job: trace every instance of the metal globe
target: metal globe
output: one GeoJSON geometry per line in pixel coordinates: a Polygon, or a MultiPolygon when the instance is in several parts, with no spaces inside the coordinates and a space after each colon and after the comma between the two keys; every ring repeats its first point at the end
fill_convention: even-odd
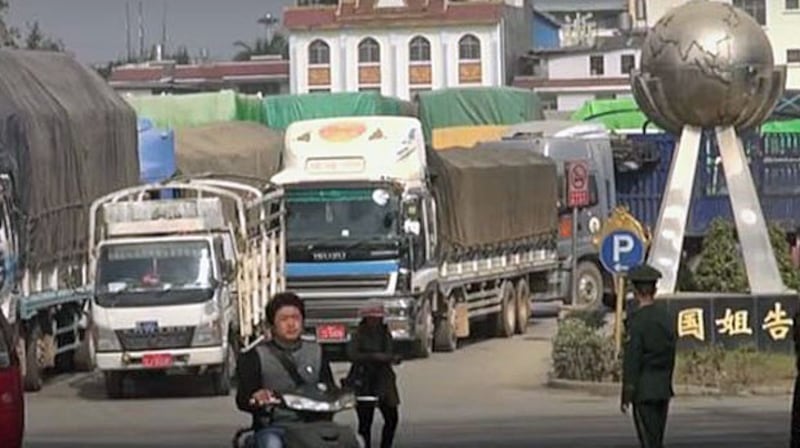
{"type": "Polygon", "coordinates": [[[706,128],[718,126],[733,126],[740,130],[757,126],[767,118],[783,93],[786,75],[785,66],[775,67],[770,42],[760,25],[747,13],[729,4],[712,1],[694,0],[668,11],[648,34],[643,45],[640,70],[632,73],[632,91],[638,103],[648,117],[661,128],[678,134],[685,124],[706,128]]]}

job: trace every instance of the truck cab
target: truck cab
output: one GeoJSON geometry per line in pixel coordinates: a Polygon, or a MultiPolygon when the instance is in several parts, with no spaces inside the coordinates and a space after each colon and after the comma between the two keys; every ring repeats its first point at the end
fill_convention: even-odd
{"type": "Polygon", "coordinates": [[[616,199],[613,152],[607,129],[600,123],[577,123],[569,121],[535,121],[511,126],[501,142],[490,143],[495,146],[505,147],[511,150],[528,150],[556,160],[559,180],[559,228],[558,251],[563,268],[551,277],[549,291],[536,297],[545,301],[575,298],[573,305],[596,307],[602,306],[603,296],[613,293],[613,281],[600,265],[597,247],[593,240],[605,220],[616,206],[616,199]],[[589,185],[590,201],[587,207],[579,209],[577,225],[573,227],[573,210],[567,206],[566,163],[572,160],[587,160],[589,167],[589,185]],[[577,229],[576,238],[577,267],[574,273],[569,269],[571,265],[573,228],[577,229]],[[571,275],[576,275],[577,294],[571,294],[571,275]]]}
{"type": "MultiPolygon", "coordinates": [[[[175,183],[166,183],[164,188],[184,196],[176,199],[149,199],[143,194],[149,186],[137,187],[102,198],[93,204],[90,251],[92,285],[94,289],[91,310],[96,365],[105,375],[107,393],[113,397],[122,397],[124,379],[134,373],[210,375],[215,392],[225,396],[229,392],[239,346],[239,313],[253,315],[253,306],[245,312],[238,306],[237,263],[243,252],[239,246],[253,232],[246,225],[242,199],[233,219],[221,199],[207,193],[227,193],[217,185],[175,183]],[[198,190],[195,197],[185,197],[185,189],[198,190]]],[[[258,198],[260,190],[241,188],[258,198]]],[[[269,253],[268,247],[256,247],[256,251],[269,253]]],[[[265,306],[267,297],[259,297],[265,306]]],[[[254,275],[250,283],[258,284],[254,275]]],[[[265,258],[263,266],[269,268],[265,258]]]]}
{"type": "Polygon", "coordinates": [[[394,338],[401,341],[413,341],[418,338],[419,326],[427,323],[415,321],[416,297],[424,291],[426,284],[435,277],[436,268],[425,269],[426,262],[432,259],[432,245],[435,241],[434,220],[435,207],[426,188],[425,150],[421,127],[417,120],[397,117],[359,117],[357,118],[312,120],[293,123],[286,131],[284,170],[272,177],[272,183],[284,187],[286,200],[287,288],[303,297],[306,307],[306,328],[308,336],[324,344],[327,350],[340,353],[358,323],[358,310],[370,301],[377,300],[383,304],[387,322],[394,338]]]}

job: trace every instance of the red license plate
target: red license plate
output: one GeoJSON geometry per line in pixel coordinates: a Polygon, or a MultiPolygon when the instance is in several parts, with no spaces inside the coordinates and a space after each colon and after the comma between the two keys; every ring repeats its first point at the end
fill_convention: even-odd
{"type": "Polygon", "coordinates": [[[317,339],[321,341],[340,341],[346,339],[346,328],[344,325],[334,324],[327,325],[321,325],[316,328],[317,339]]]}
{"type": "Polygon", "coordinates": [[[153,368],[159,368],[170,367],[173,363],[173,359],[172,355],[168,354],[149,354],[142,357],[142,363],[144,367],[153,368]]]}

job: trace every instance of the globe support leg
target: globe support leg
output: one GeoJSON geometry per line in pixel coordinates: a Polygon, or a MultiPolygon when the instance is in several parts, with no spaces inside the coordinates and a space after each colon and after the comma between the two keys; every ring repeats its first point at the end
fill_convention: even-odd
{"type": "Polygon", "coordinates": [[[716,127],[716,133],[728,191],[751,293],[755,295],[781,293],[786,291],[769,237],[768,231],[742,143],[733,127],[716,127]]]}
{"type": "Polygon", "coordinates": [[[648,263],[662,273],[662,277],[657,285],[657,295],[675,293],[687,220],[690,207],[702,132],[701,128],[687,125],[683,128],[673,156],[665,190],[649,256],[648,263]]]}

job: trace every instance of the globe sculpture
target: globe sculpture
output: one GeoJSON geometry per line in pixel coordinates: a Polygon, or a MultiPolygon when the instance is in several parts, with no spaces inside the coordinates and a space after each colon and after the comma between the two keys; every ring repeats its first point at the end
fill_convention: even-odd
{"type": "Polygon", "coordinates": [[[749,14],[729,4],[712,1],[694,0],[668,11],[656,24],[646,38],[642,50],[641,69],[633,72],[631,78],[633,94],[644,113],[659,127],[680,136],[674,155],[648,262],[662,271],[663,276],[658,286],[658,294],[674,294],[703,129],[714,129],[719,150],[752,294],[780,293],[785,290],[772,250],[761,209],[738,132],[758,126],[769,116],[784,91],[786,72],[785,66],[774,66],[771,45],[764,31],[749,14]]]}

